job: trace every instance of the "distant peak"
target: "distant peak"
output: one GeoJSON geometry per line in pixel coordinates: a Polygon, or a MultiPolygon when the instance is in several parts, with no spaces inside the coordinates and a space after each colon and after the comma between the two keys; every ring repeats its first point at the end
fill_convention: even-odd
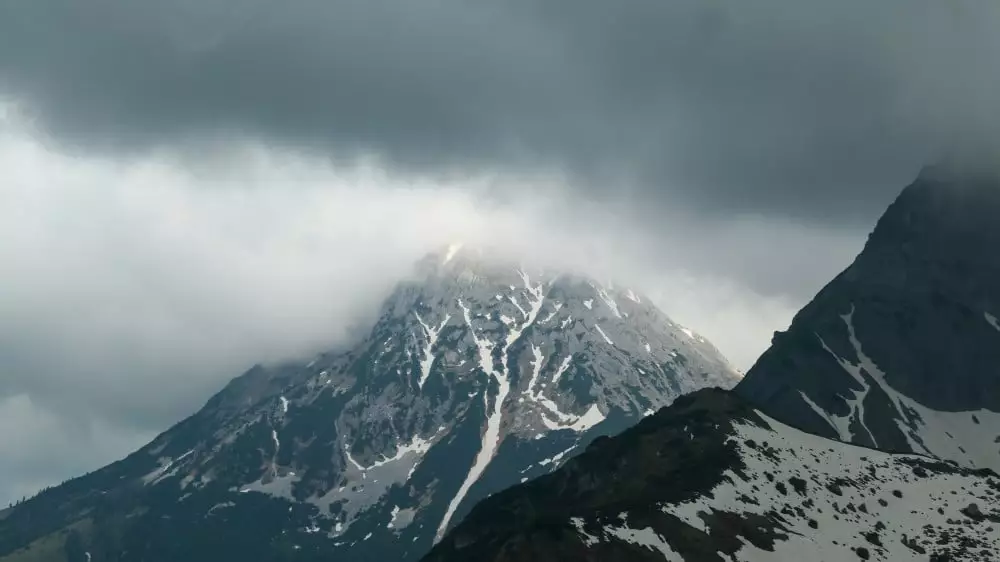
{"type": "Polygon", "coordinates": [[[459,262],[469,260],[477,260],[488,253],[486,249],[478,245],[465,240],[457,240],[440,247],[426,255],[424,259],[439,267],[449,266],[453,267],[459,262]]]}
{"type": "Polygon", "coordinates": [[[998,186],[1000,182],[1000,158],[949,158],[936,164],[925,166],[919,172],[916,182],[934,183],[938,185],[961,185],[985,187],[989,185],[998,186]]]}
{"type": "Polygon", "coordinates": [[[454,242],[449,245],[447,249],[442,263],[446,264],[460,251],[464,244],[461,242],[454,242]]]}
{"type": "Polygon", "coordinates": [[[983,168],[958,166],[952,162],[925,167],[911,184],[907,186],[879,220],[869,240],[880,247],[907,248],[922,247],[925,257],[955,250],[960,248],[963,254],[985,253],[980,250],[993,247],[987,241],[995,242],[1000,240],[1000,230],[995,219],[1000,212],[1000,175],[985,172],[983,168]]]}

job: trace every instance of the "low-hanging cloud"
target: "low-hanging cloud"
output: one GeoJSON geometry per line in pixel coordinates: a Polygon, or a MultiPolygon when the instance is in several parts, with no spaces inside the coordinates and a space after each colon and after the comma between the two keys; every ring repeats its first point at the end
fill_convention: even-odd
{"type": "MultiPolygon", "coordinates": [[[[766,345],[771,331],[786,324],[798,301],[763,294],[735,278],[758,266],[739,257],[773,242],[752,237],[769,231],[753,220],[707,223],[677,220],[657,238],[605,206],[566,198],[566,180],[557,176],[478,176],[442,183],[391,174],[372,162],[340,167],[323,160],[246,143],[203,158],[199,168],[181,166],[169,152],[127,162],[112,159],[82,159],[53,150],[17,126],[0,127],[0,167],[6,172],[0,191],[0,418],[14,429],[0,444],[0,500],[12,499],[122,456],[197,408],[225,382],[255,363],[303,356],[353,340],[398,280],[407,278],[416,259],[455,240],[482,245],[612,280],[633,283],[677,319],[709,337],[743,369],[766,345]],[[499,190],[520,195],[497,201],[488,197],[499,190]],[[734,245],[723,252],[710,250],[728,239],[734,245]]],[[[784,249],[805,255],[811,246],[848,256],[858,240],[810,230],[805,236],[791,224],[784,249]]]]}
{"type": "Polygon", "coordinates": [[[378,153],[389,166],[419,170],[548,169],[554,166],[575,176],[574,185],[609,198],[631,197],[641,207],[683,203],[703,213],[753,212],[856,225],[869,223],[918,168],[950,148],[993,139],[1000,130],[1000,75],[994,68],[1000,57],[1000,4],[975,0],[796,1],[682,0],[506,0],[498,2],[367,0],[249,0],[99,0],[6,0],[0,4],[0,89],[25,101],[45,132],[80,151],[129,152],[164,145],[185,145],[207,136],[252,135],[268,142],[313,149],[336,158],[378,153]]]}

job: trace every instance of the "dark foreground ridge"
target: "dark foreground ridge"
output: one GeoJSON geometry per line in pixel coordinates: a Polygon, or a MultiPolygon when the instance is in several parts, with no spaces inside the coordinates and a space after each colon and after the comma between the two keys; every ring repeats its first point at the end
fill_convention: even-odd
{"type": "Polygon", "coordinates": [[[599,439],[556,472],[484,500],[423,562],[556,562],[569,561],[632,562],[653,561],[718,562],[768,560],[955,560],[985,562],[1000,559],[1000,479],[993,471],[969,469],[925,457],[888,454],[805,434],[758,413],[733,392],[707,389],[688,395],[618,436],[599,439]]]}

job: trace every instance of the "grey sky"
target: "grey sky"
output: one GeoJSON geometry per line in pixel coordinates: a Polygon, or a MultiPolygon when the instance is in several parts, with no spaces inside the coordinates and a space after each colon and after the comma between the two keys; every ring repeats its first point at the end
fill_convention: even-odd
{"type": "Polygon", "coordinates": [[[340,339],[420,253],[453,237],[505,235],[517,246],[582,260],[636,280],[672,314],[708,336],[745,368],[792,313],[856,253],[876,216],[918,169],[950,147],[984,144],[999,130],[1000,5],[969,0],[822,0],[564,0],[457,1],[345,0],[0,0],[0,99],[9,109],[0,124],[0,422],[19,429],[0,440],[0,501],[109,461],[194,409],[227,379],[254,361],[302,352],[340,339]]]}
{"type": "Polygon", "coordinates": [[[576,183],[610,195],[630,188],[645,201],[672,194],[707,212],[751,211],[800,215],[815,220],[868,222],[912,172],[953,137],[992,134],[998,121],[994,108],[1000,6],[970,0],[792,1],[684,0],[507,0],[500,2],[365,0],[169,0],[101,0],[97,2],[3,0],[0,4],[0,79],[8,91],[28,99],[42,126],[60,140],[84,150],[132,151],[163,143],[185,143],[210,133],[259,135],[271,142],[311,147],[340,157],[377,152],[393,165],[433,170],[555,166],[578,175],[576,183]]]}

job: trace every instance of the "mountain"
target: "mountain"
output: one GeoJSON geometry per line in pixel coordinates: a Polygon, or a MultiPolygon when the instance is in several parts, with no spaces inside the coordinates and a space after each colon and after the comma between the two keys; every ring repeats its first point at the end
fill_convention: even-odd
{"type": "Polygon", "coordinates": [[[734,391],[704,390],[685,397],[618,436],[599,439],[557,471],[484,500],[424,559],[428,562],[679,560],[689,561],[827,560],[1000,561],[1000,324],[1000,256],[996,252],[1000,236],[1000,179],[936,168],[925,170],[884,213],[859,257],[796,316],[787,332],[776,334],[773,343],[734,391]]]}
{"type": "Polygon", "coordinates": [[[773,343],[739,385],[739,393],[781,421],[812,433],[885,450],[928,454],[975,467],[990,467],[1000,472],[1000,316],[1000,196],[1000,180],[986,176],[958,177],[948,170],[928,169],[898,197],[878,222],[860,256],[797,314],[787,332],[775,334],[773,343]]]}
{"type": "Polygon", "coordinates": [[[363,561],[411,561],[423,554],[479,500],[512,485],[551,472],[599,436],[618,433],[687,392],[708,386],[732,387],[740,377],[707,341],[672,321],[634,291],[567,275],[553,275],[496,263],[479,252],[454,247],[421,261],[413,278],[397,286],[367,337],[347,349],[322,353],[308,361],[254,367],[211,398],[203,408],[122,461],[49,490],[0,515],[0,562],[183,561],[187,562],[318,560],[363,561]]]}

